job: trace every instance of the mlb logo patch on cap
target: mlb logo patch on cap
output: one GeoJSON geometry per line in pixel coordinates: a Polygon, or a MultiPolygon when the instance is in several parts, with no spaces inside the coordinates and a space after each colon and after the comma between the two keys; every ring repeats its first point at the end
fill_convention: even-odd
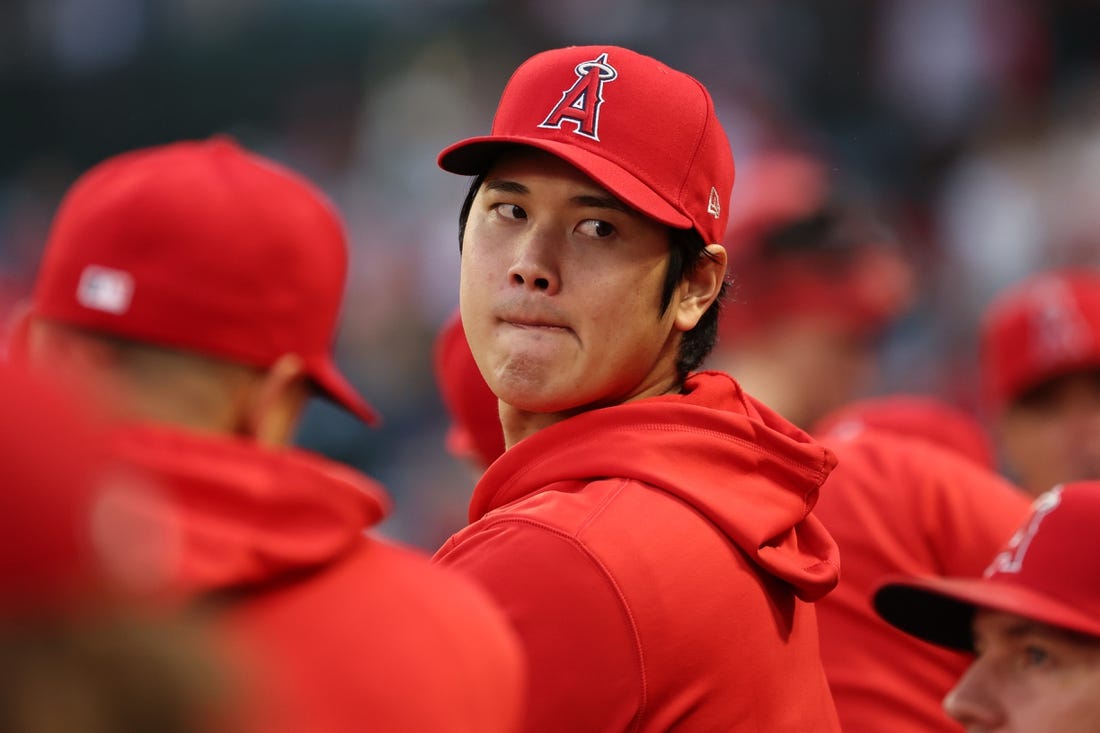
{"type": "Polygon", "coordinates": [[[126,312],[130,306],[134,285],[132,276],[128,273],[114,269],[91,265],[82,272],[77,289],[77,301],[82,305],[91,309],[118,315],[126,312]]]}

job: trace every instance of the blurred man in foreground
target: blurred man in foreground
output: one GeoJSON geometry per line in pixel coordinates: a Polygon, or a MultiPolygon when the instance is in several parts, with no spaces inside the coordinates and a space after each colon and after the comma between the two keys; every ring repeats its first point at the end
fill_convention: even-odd
{"type": "Polygon", "coordinates": [[[179,524],[169,590],[216,611],[236,657],[245,663],[262,731],[512,731],[522,702],[522,660],[512,631],[484,593],[456,574],[431,565],[423,555],[363,533],[388,511],[388,498],[375,482],[345,466],[290,445],[294,429],[308,396],[324,395],[368,422],[375,414],[337,369],[331,354],[346,276],[347,248],[339,215],[320,191],[302,177],[225,139],[181,142],[117,155],[88,171],[71,187],[54,220],[26,319],[17,331],[12,353],[94,399],[112,422],[112,455],[149,478],[166,495],[179,524]]]}

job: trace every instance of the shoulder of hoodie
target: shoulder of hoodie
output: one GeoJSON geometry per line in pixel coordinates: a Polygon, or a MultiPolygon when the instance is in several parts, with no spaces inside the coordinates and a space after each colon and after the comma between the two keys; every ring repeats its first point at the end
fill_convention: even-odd
{"type": "MultiPolygon", "coordinates": [[[[310,625],[344,630],[350,624],[367,628],[393,627],[421,628],[440,640],[451,638],[466,646],[464,639],[477,641],[484,654],[490,650],[506,664],[518,666],[517,654],[518,642],[503,612],[482,588],[459,572],[433,563],[425,551],[365,532],[343,557],[290,580],[248,592],[233,611],[246,624],[264,622],[272,629],[297,626],[303,618],[311,619],[310,625]]],[[[372,649],[380,643],[376,633],[363,637],[372,649]]],[[[336,636],[352,647],[358,646],[343,632],[333,631],[336,636]]]]}
{"type": "MultiPolygon", "coordinates": [[[[502,536],[511,537],[510,548],[523,547],[522,537],[539,537],[536,543],[542,552],[551,547],[560,548],[560,562],[586,566],[610,578],[615,575],[614,567],[630,557],[622,553],[621,539],[628,534],[645,537],[649,546],[663,546],[674,541],[678,544],[716,542],[724,544],[728,541],[705,517],[683,500],[637,479],[615,477],[602,479],[563,481],[489,512],[453,535],[435,555],[435,560],[446,563],[461,555],[468,561],[470,556],[496,552],[495,545],[502,536]],[[558,542],[546,542],[551,537],[557,538],[558,542]]],[[[675,566],[675,555],[667,559],[675,566]]]]}

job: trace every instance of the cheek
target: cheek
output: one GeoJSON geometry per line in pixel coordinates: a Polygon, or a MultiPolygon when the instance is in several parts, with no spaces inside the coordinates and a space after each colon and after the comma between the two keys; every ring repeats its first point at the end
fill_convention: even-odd
{"type": "Polygon", "coordinates": [[[1012,722],[1020,731],[1047,731],[1063,733],[1093,733],[1100,729],[1100,682],[1087,685],[1054,685],[1027,695],[1019,695],[1006,703],[1010,708],[1015,707],[1016,713],[1012,722]]]}

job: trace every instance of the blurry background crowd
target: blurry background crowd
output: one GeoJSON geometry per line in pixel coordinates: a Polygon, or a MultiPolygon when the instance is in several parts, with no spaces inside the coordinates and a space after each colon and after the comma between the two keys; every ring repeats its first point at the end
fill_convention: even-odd
{"type": "MultiPolygon", "coordinates": [[[[877,344],[882,370],[862,390],[937,393],[965,406],[975,405],[975,332],[980,312],[995,291],[1038,269],[1067,263],[1100,265],[1100,7],[1088,2],[1003,0],[556,0],[7,0],[0,4],[0,296],[8,306],[26,294],[55,208],[64,189],[87,167],[124,149],[223,133],[304,173],[320,185],[343,211],[352,249],[351,271],[338,351],[340,364],[383,415],[384,425],[369,430],[323,402],[312,404],[298,442],[365,471],[386,484],[398,506],[384,532],[430,550],[463,523],[472,473],[443,448],[447,421],[432,373],[432,339],[457,303],[457,213],[467,182],[437,170],[435,154],[457,138],[487,131],[498,95],[512,69],[535,51],[563,45],[608,42],[631,47],[699,77],[713,93],[740,170],[762,151],[778,145],[814,150],[869,206],[914,269],[915,296],[877,344]]],[[[731,212],[747,192],[735,183],[731,212]]]]}

